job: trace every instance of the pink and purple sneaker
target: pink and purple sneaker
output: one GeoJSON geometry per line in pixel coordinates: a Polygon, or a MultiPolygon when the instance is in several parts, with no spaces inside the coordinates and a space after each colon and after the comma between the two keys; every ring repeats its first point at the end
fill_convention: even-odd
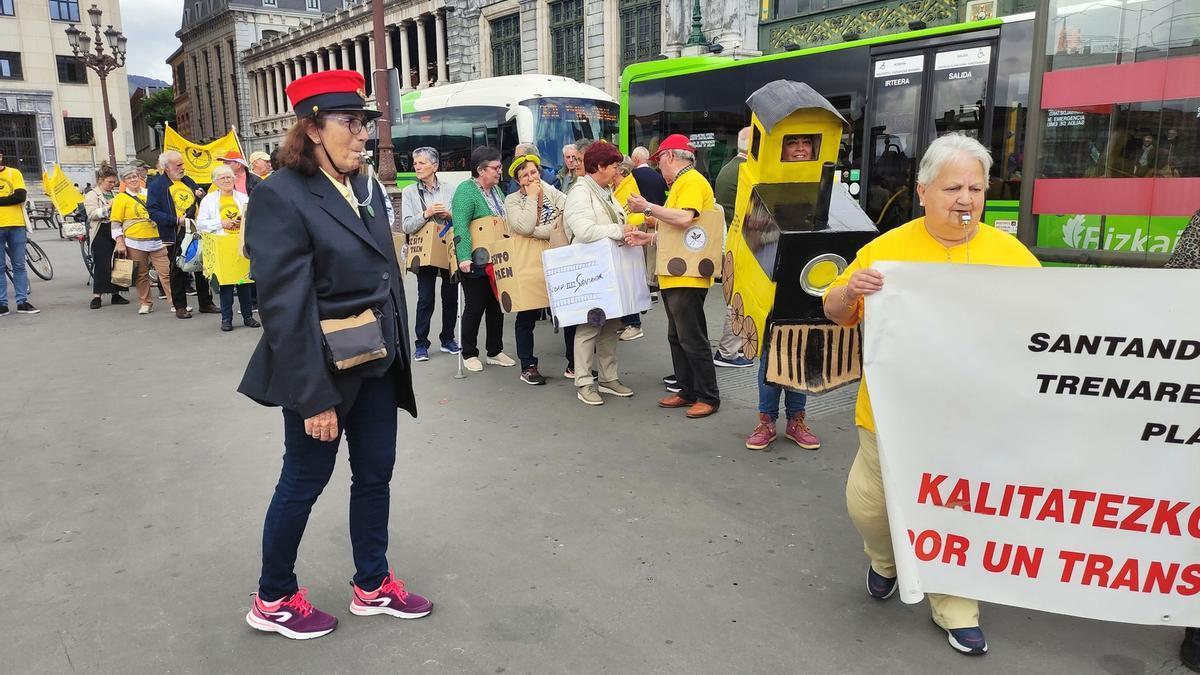
{"type": "Polygon", "coordinates": [[[300,588],[296,593],[273,602],[263,602],[256,593],[252,594],[252,605],[246,617],[247,624],[256,629],[267,632],[276,632],[288,638],[301,640],[321,637],[333,631],[337,625],[337,618],[317,609],[305,599],[307,588],[300,588]]]}
{"type": "Polygon", "coordinates": [[[432,611],[432,604],[428,599],[405,590],[404,581],[398,578],[390,571],[378,589],[368,592],[352,583],[353,595],[350,610],[354,615],[365,616],[384,614],[405,619],[414,619],[426,616],[432,611]]]}

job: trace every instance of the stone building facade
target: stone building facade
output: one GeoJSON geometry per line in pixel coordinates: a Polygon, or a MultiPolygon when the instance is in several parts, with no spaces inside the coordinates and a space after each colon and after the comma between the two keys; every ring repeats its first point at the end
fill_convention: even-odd
{"type": "MultiPolygon", "coordinates": [[[[603,89],[615,97],[618,93],[620,73],[626,65],[663,56],[679,56],[686,46],[693,22],[693,0],[461,0],[465,7],[447,16],[451,53],[462,56],[450,65],[451,81],[521,73],[542,73],[563,75],[603,89]]],[[[718,45],[723,53],[756,53],[759,4],[756,0],[701,0],[701,25],[707,44],[718,45]]]]}
{"type": "MultiPolygon", "coordinates": [[[[244,52],[244,66],[250,86],[251,123],[241,137],[247,152],[255,150],[269,151],[279,145],[295,118],[284,91],[289,83],[304,75],[331,69],[347,69],[360,71],[367,81],[367,94],[373,100],[375,96],[373,79],[375,44],[370,1],[351,4],[321,19],[258,42],[244,52]]],[[[386,34],[384,69],[396,68],[401,74],[401,86],[404,91],[456,81],[450,73],[452,63],[461,61],[461,55],[448,50],[448,16],[456,11],[443,0],[390,0],[384,5],[386,34]]]]}
{"type": "Polygon", "coordinates": [[[275,36],[347,6],[347,0],[184,0],[181,25],[177,33],[182,48],[167,60],[172,66],[176,101],[178,130],[191,140],[202,142],[224,135],[234,126],[243,131],[250,123],[252,90],[247,71],[242,61],[242,53],[256,42],[275,36]]]}
{"type": "MultiPolygon", "coordinates": [[[[94,182],[95,167],[108,156],[100,78],[75,59],[65,31],[72,24],[94,37],[86,9],[93,4],[103,11],[103,25],[110,24],[119,31],[122,26],[119,0],[89,0],[86,6],[76,1],[50,3],[45,0],[14,0],[0,4],[0,108],[0,148],[8,165],[20,168],[31,191],[40,191],[42,171],[57,162],[74,183],[94,182]]],[[[117,163],[125,162],[134,152],[130,109],[125,103],[130,97],[125,68],[112,72],[106,80],[111,113],[115,121],[114,144],[117,163]]]]}

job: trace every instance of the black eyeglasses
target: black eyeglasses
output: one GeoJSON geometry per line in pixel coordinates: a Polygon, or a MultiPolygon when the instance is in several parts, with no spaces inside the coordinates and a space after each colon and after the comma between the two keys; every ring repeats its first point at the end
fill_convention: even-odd
{"type": "Polygon", "coordinates": [[[347,127],[351,134],[356,135],[360,133],[365,129],[369,135],[374,133],[376,125],[374,120],[366,120],[357,116],[343,115],[327,115],[326,119],[333,119],[338,121],[347,127]]]}

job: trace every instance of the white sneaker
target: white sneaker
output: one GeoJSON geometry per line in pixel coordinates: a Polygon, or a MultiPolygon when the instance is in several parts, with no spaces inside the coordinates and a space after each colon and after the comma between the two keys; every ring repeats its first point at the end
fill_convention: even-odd
{"type": "Polygon", "coordinates": [[[145,315],[150,313],[154,310],[151,305],[141,305],[138,311],[138,315],[145,315]]]}
{"type": "Polygon", "coordinates": [[[478,357],[472,357],[464,359],[464,367],[471,372],[481,372],[483,369],[483,365],[478,357]]]}
{"type": "Polygon", "coordinates": [[[493,356],[488,356],[486,359],[486,363],[490,365],[498,365],[504,367],[511,367],[516,365],[515,361],[502,352],[501,352],[493,356]]]}

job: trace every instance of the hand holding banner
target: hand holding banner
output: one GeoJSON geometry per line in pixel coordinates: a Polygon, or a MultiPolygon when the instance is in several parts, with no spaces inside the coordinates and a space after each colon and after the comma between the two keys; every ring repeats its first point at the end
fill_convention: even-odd
{"type": "Polygon", "coordinates": [[[932,592],[1104,620],[1157,625],[1200,626],[1200,326],[1200,316],[1190,308],[1200,293],[1200,273],[1180,270],[1098,269],[1044,269],[897,263],[878,264],[886,280],[882,291],[867,298],[864,363],[878,434],[883,479],[902,599],[911,603],[932,592]]]}

